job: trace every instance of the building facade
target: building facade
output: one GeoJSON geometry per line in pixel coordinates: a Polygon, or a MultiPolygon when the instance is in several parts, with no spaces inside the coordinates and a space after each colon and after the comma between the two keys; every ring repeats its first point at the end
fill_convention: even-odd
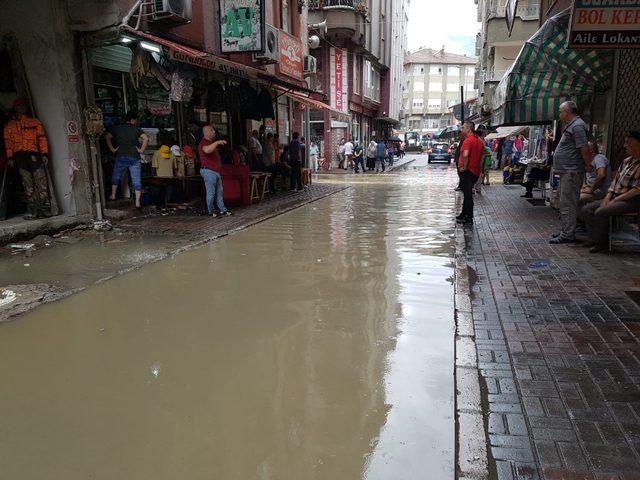
{"type": "Polygon", "coordinates": [[[463,88],[465,100],[477,97],[477,92],[474,86],[477,58],[445,52],[444,47],[441,51],[425,48],[409,54],[405,58],[404,126],[407,130],[428,133],[433,133],[456,122],[450,108],[461,102],[461,87],[463,88]]]}
{"type": "Polygon", "coordinates": [[[322,156],[335,160],[340,143],[344,138],[367,144],[372,138],[386,138],[391,135],[393,126],[398,125],[401,106],[402,71],[396,57],[402,58],[406,49],[406,33],[408,0],[309,0],[310,35],[317,34],[321,39],[320,46],[309,53],[317,59],[317,75],[310,80],[313,89],[326,95],[333,111],[311,112],[312,139],[320,144],[322,156]]]}
{"type": "Polygon", "coordinates": [[[507,28],[506,15],[506,8],[507,0],[475,0],[478,7],[478,20],[481,24],[481,29],[476,38],[476,55],[478,55],[478,65],[475,86],[480,92],[480,104],[485,112],[489,111],[494,90],[517,56],[524,44],[539,28],[540,8],[540,0],[519,0],[513,27],[511,34],[507,28]]]}

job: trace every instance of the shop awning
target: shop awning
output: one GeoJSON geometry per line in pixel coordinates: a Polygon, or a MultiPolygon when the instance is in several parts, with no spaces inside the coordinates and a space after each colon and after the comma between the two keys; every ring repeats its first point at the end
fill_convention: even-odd
{"type": "Polygon", "coordinates": [[[121,27],[123,33],[140,38],[161,46],[167,49],[168,59],[180,62],[230,75],[244,79],[256,79],[261,75],[265,75],[262,71],[203,51],[191,48],[169,40],[144,32],[135,29],[126,25],[121,27]]]}
{"type": "Polygon", "coordinates": [[[526,42],[516,60],[497,86],[492,101],[492,125],[530,125],[548,123],[556,117],[560,105],[563,101],[572,100],[581,105],[589,104],[596,93],[601,93],[609,89],[613,66],[613,55],[611,51],[593,50],[572,50],[566,48],[571,9],[567,9],[546,21],[540,29],[526,42]]]}
{"type": "Polygon", "coordinates": [[[512,126],[510,127],[498,127],[496,132],[488,134],[485,139],[489,140],[505,138],[510,136],[519,134],[527,128],[527,126],[512,126]]]}
{"type": "Polygon", "coordinates": [[[343,122],[350,122],[352,117],[348,114],[333,108],[327,104],[318,100],[313,99],[301,93],[293,91],[289,89],[277,85],[273,87],[297,101],[305,104],[311,107],[312,109],[329,111],[332,119],[343,122]]]}

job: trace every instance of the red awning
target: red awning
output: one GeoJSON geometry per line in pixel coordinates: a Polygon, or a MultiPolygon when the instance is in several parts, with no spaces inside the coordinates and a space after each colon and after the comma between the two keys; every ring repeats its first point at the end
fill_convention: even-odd
{"type": "Polygon", "coordinates": [[[215,71],[245,79],[257,79],[260,74],[264,74],[263,71],[199,50],[191,48],[169,40],[144,32],[135,29],[126,25],[121,28],[126,33],[159,45],[168,49],[168,59],[215,71]]]}
{"type": "Polygon", "coordinates": [[[329,111],[333,119],[340,121],[347,122],[351,122],[351,116],[348,114],[333,108],[329,105],[323,102],[308,97],[301,93],[295,92],[277,85],[273,85],[276,89],[286,94],[293,99],[299,102],[304,103],[311,107],[312,109],[329,111]]]}

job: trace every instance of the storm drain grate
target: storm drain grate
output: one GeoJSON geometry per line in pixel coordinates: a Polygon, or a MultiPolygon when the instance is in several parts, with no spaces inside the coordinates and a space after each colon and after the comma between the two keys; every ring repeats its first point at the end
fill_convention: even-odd
{"type": "Polygon", "coordinates": [[[527,200],[531,205],[536,206],[544,206],[546,205],[546,201],[543,199],[527,199],[527,200]]]}

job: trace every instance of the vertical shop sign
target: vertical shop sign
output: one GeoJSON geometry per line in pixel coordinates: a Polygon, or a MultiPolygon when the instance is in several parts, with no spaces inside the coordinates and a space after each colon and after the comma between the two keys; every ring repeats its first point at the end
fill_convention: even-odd
{"type": "Polygon", "coordinates": [[[331,106],[337,110],[348,113],[348,64],[347,57],[348,53],[345,49],[331,47],[330,52],[330,72],[331,106]]]}
{"type": "Polygon", "coordinates": [[[264,0],[218,0],[218,19],[220,35],[221,53],[256,52],[263,51],[264,47],[265,17],[264,0]]]}
{"type": "Polygon", "coordinates": [[[640,48],[640,0],[611,0],[607,1],[585,0],[574,0],[568,43],[569,48],[577,49],[582,48],[593,49],[597,48],[614,49],[640,48]]]}

